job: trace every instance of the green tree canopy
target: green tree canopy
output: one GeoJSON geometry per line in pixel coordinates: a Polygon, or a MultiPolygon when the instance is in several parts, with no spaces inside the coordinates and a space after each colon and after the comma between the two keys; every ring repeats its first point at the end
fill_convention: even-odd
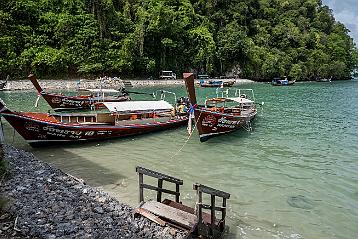
{"type": "Polygon", "coordinates": [[[320,77],[331,77],[342,79],[350,77],[352,71],[358,67],[358,55],[356,46],[348,34],[349,30],[342,24],[335,20],[331,10],[319,0],[139,0],[1,0],[0,5],[0,78],[9,74],[23,77],[31,71],[41,76],[47,76],[93,74],[116,74],[138,76],[156,76],[160,70],[172,70],[178,73],[191,70],[216,75],[222,75],[239,67],[241,76],[259,80],[268,80],[273,77],[286,75],[298,80],[308,80],[320,77]]]}

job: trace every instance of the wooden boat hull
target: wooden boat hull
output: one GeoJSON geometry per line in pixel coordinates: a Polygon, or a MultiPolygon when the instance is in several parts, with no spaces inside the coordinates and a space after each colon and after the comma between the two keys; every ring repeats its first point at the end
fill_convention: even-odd
{"type": "Polygon", "coordinates": [[[273,87],[274,86],[290,86],[294,84],[295,84],[296,81],[290,81],[286,84],[276,83],[271,83],[273,87]]]}
{"type": "Polygon", "coordinates": [[[195,90],[194,83],[194,77],[192,73],[184,73],[184,78],[191,106],[194,111],[195,124],[198,131],[200,137],[200,141],[203,142],[212,137],[215,136],[232,132],[238,129],[249,125],[249,123],[255,118],[257,111],[254,107],[250,112],[245,110],[245,113],[231,113],[223,113],[226,111],[217,111],[217,109],[213,111],[207,108],[198,106],[197,103],[195,90]]]}
{"type": "Polygon", "coordinates": [[[330,82],[333,80],[329,79],[323,78],[325,79],[319,79],[315,81],[317,82],[330,82]]]}
{"type": "Polygon", "coordinates": [[[223,82],[223,84],[213,83],[200,83],[198,84],[202,87],[216,87],[214,88],[223,87],[221,86],[226,87],[231,87],[233,86],[235,82],[233,81],[229,81],[231,82],[223,82]]]}
{"type": "Polygon", "coordinates": [[[212,112],[210,111],[197,109],[194,112],[196,123],[200,138],[200,141],[203,142],[207,140],[212,137],[219,135],[229,133],[238,130],[238,129],[248,127],[249,123],[255,118],[256,110],[249,115],[242,116],[238,116],[216,112],[212,112]]]}
{"type": "Polygon", "coordinates": [[[41,87],[34,74],[30,74],[28,77],[38,92],[47,102],[54,110],[60,110],[83,109],[92,109],[92,107],[100,108],[103,106],[100,102],[118,102],[130,100],[129,96],[124,95],[116,97],[103,97],[81,96],[66,96],[61,94],[49,93],[45,92],[41,87]]]}
{"type": "Polygon", "coordinates": [[[3,110],[2,115],[12,126],[29,144],[33,146],[45,144],[50,144],[66,142],[77,142],[95,140],[102,140],[130,136],[142,134],[169,129],[181,126],[186,124],[188,119],[186,116],[177,118],[163,122],[154,122],[143,124],[110,125],[89,125],[60,123],[53,121],[50,117],[46,118],[46,114],[36,113],[40,116],[34,116],[35,113],[20,113],[3,110]]]}
{"type": "MultiPolygon", "coordinates": [[[[44,92],[40,92],[41,95],[54,110],[60,110],[81,109],[91,109],[91,107],[94,107],[99,108],[103,106],[101,103],[105,100],[101,98],[85,97],[79,97],[73,96],[75,97],[61,95],[59,94],[53,94],[44,92]]],[[[129,97],[125,96],[119,96],[121,97],[111,98],[106,98],[105,101],[108,102],[116,102],[125,101],[129,100],[129,97]]]]}

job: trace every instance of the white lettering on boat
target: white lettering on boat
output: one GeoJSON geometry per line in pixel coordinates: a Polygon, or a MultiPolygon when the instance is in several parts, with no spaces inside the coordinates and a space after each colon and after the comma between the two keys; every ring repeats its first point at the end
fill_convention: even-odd
{"type": "Polygon", "coordinates": [[[97,131],[97,135],[104,135],[108,134],[108,135],[112,134],[112,131],[104,130],[100,131],[97,131]]]}
{"type": "Polygon", "coordinates": [[[24,125],[25,129],[29,131],[38,132],[39,132],[39,124],[32,122],[25,122],[24,125]]]}
{"type": "Polygon", "coordinates": [[[47,132],[46,133],[47,135],[51,135],[59,137],[68,137],[76,139],[78,139],[82,137],[82,131],[74,130],[59,129],[52,126],[45,126],[44,125],[43,130],[47,132]]]}
{"type": "Polygon", "coordinates": [[[211,115],[209,115],[205,116],[202,120],[202,123],[201,121],[202,126],[209,127],[214,127],[212,126],[216,125],[217,121],[215,117],[211,115]]]}
{"type": "Polygon", "coordinates": [[[237,125],[239,125],[241,121],[239,120],[229,120],[223,117],[218,120],[218,124],[217,126],[219,127],[232,128],[232,129],[237,127],[237,125]]]}
{"type": "Polygon", "coordinates": [[[61,105],[65,105],[78,106],[82,106],[84,103],[84,101],[78,101],[70,99],[64,98],[62,101],[61,105]]]}

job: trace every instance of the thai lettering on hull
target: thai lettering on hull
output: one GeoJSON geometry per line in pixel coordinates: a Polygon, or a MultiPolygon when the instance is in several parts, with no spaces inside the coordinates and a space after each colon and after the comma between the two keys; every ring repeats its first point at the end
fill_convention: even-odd
{"type": "Polygon", "coordinates": [[[61,103],[62,101],[60,97],[56,97],[52,98],[51,102],[52,100],[52,103],[57,104],[61,103]]]}
{"type": "Polygon", "coordinates": [[[63,99],[62,100],[61,106],[62,104],[62,106],[67,105],[80,107],[81,106],[84,104],[84,101],[79,101],[65,98],[63,99]]]}
{"type": "Polygon", "coordinates": [[[45,126],[41,129],[46,132],[47,135],[50,135],[58,137],[66,138],[70,137],[68,138],[78,139],[82,138],[83,132],[79,130],[75,130],[59,129],[52,126],[45,126]]]}
{"type": "Polygon", "coordinates": [[[237,127],[241,122],[240,120],[229,120],[223,117],[218,120],[218,125],[216,126],[221,127],[233,129],[237,127]]]}
{"type": "Polygon", "coordinates": [[[25,129],[29,131],[38,132],[39,132],[40,128],[39,124],[32,122],[25,122],[24,125],[25,129]]]}
{"type": "Polygon", "coordinates": [[[205,116],[202,120],[201,125],[202,123],[202,126],[208,127],[212,127],[216,125],[217,123],[217,122],[216,118],[212,115],[208,114],[210,115],[205,116]]]}

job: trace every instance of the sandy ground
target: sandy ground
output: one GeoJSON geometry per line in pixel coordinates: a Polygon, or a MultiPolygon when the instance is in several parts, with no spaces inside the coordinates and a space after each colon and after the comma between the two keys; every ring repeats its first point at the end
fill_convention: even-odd
{"type": "MultiPolygon", "coordinates": [[[[78,80],[41,80],[40,78],[39,82],[42,88],[49,90],[59,89],[74,90],[78,88],[99,88],[99,80],[88,80],[84,79],[78,80]]],[[[176,80],[124,80],[114,81],[112,80],[104,81],[103,88],[119,88],[124,85],[124,82],[129,82],[134,87],[140,87],[160,85],[184,85],[184,79],[178,79],[176,80]]],[[[15,81],[9,81],[4,89],[5,90],[25,90],[34,89],[34,87],[29,80],[19,80],[15,81]]],[[[225,81],[230,81],[235,80],[235,84],[249,83],[254,81],[246,79],[219,79],[225,81]]]]}

